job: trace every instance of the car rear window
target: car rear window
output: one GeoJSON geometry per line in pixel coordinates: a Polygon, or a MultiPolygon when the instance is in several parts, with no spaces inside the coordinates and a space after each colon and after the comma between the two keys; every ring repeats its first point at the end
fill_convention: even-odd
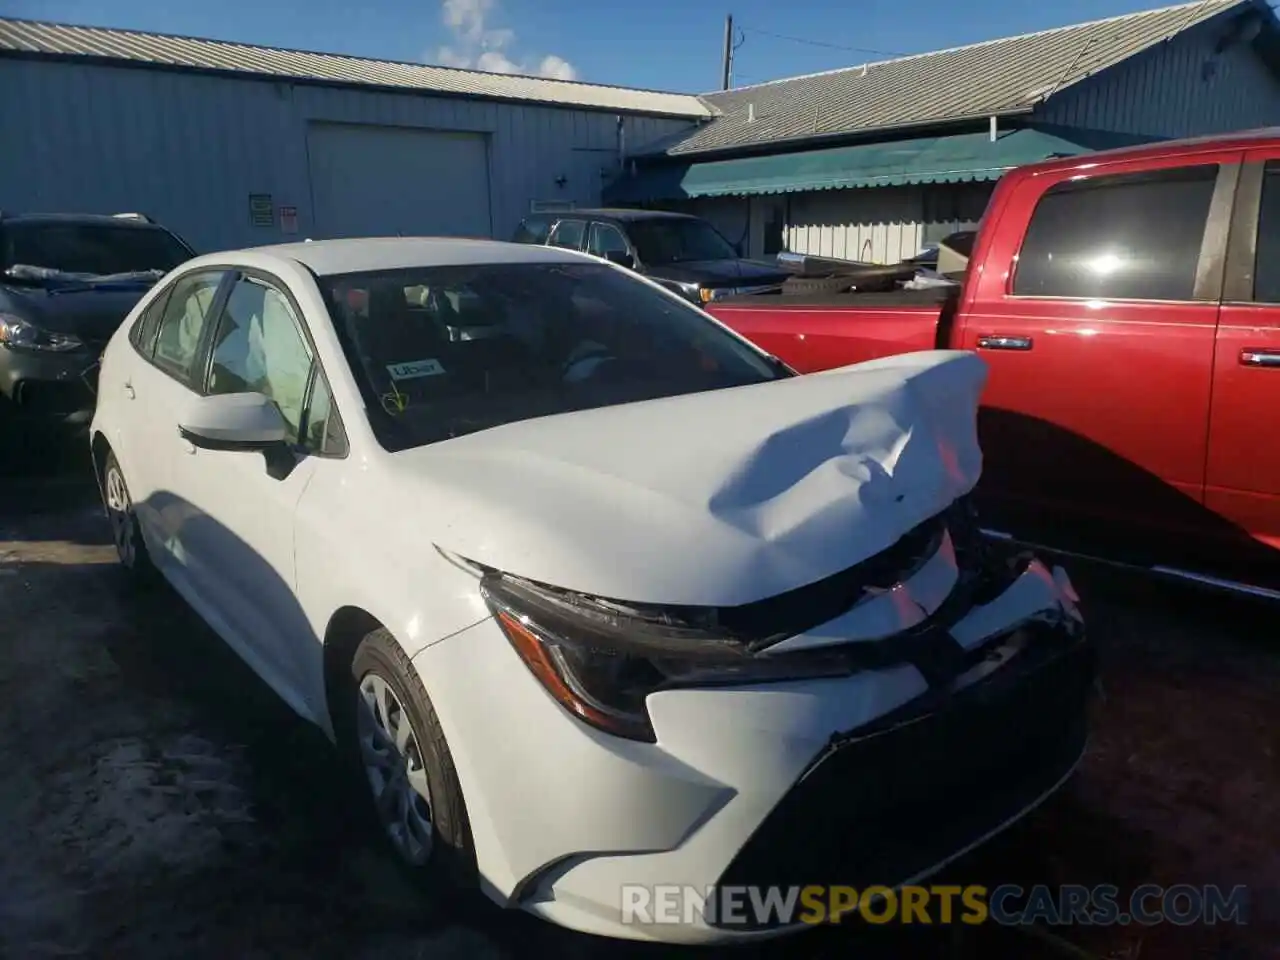
{"type": "Polygon", "coordinates": [[[52,269],[68,273],[105,275],[152,270],[168,271],[191,258],[192,254],[175,236],[162,228],[127,225],[30,222],[7,222],[0,229],[0,269],[19,264],[52,269]]]}
{"type": "Polygon", "coordinates": [[[676,263],[736,259],[739,252],[709,223],[700,219],[666,218],[638,219],[630,224],[629,229],[631,240],[643,262],[650,266],[676,263]]]}
{"type": "Polygon", "coordinates": [[[1182,301],[1193,299],[1197,266],[1218,170],[1217,165],[1200,165],[1136,174],[1111,175],[1061,182],[1048,190],[1036,206],[1019,255],[1012,291],[1015,296],[1182,301]]]}
{"type": "Polygon", "coordinates": [[[513,242],[541,244],[545,242],[550,230],[552,222],[551,218],[542,216],[524,218],[518,227],[513,238],[513,242]]]}

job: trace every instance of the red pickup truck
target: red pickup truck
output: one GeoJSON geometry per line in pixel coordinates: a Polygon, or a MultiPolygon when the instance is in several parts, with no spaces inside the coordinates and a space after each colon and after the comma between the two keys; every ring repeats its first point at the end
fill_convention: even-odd
{"type": "Polygon", "coordinates": [[[979,426],[987,464],[977,495],[991,533],[1155,570],[1161,573],[1280,598],[1280,319],[1280,129],[1130,148],[1023,167],[1003,176],[983,217],[963,281],[957,288],[812,297],[768,295],[727,299],[707,306],[716,317],[804,373],[896,353],[937,348],[975,350],[988,361],[990,372],[979,426]]]}

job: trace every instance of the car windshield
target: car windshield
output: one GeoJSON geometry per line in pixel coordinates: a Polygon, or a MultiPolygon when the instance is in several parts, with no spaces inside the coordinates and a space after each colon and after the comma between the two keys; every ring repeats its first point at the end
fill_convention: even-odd
{"type": "Polygon", "coordinates": [[[0,269],[17,265],[41,268],[69,274],[103,276],[155,270],[166,272],[191,258],[192,254],[174,235],[161,228],[129,225],[34,222],[9,222],[0,227],[0,269]]]}
{"type": "Polygon", "coordinates": [[[528,418],[769,381],[791,375],[786,367],[746,344],[694,309],[614,267],[602,264],[509,263],[412,269],[321,277],[320,284],[348,360],[361,387],[378,440],[390,450],[405,449],[528,418]]]}
{"type": "Polygon", "coordinates": [[[656,218],[636,220],[628,224],[628,232],[642,262],[648,266],[685,262],[732,259],[739,257],[737,251],[707,222],[699,219],[656,218]]]}

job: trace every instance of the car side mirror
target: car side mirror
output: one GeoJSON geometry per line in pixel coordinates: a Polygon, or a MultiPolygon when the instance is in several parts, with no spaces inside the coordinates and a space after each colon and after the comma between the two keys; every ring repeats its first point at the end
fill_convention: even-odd
{"type": "Polygon", "coordinates": [[[272,400],[260,393],[236,393],[200,397],[190,407],[178,425],[181,436],[200,449],[247,452],[258,451],[286,442],[287,426],[278,408],[272,400]]]}
{"type": "Polygon", "coordinates": [[[628,253],[620,251],[607,251],[604,257],[611,262],[628,269],[634,269],[635,263],[633,256],[628,253]]]}
{"type": "Polygon", "coordinates": [[[224,452],[259,452],[264,455],[268,474],[278,480],[287,477],[297,462],[288,441],[288,426],[276,404],[264,394],[248,392],[199,397],[189,408],[178,424],[179,434],[196,448],[224,452]]]}

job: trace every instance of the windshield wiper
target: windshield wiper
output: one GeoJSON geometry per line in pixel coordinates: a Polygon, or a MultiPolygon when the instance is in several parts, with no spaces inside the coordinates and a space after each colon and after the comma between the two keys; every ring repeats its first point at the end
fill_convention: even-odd
{"type": "Polygon", "coordinates": [[[103,275],[92,275],[79,278],[54,289],[51,293],[80,292],[101,287],[120,286],[134,286],[142,284],[149,286],[164,275],[165,271],[157,269],[151,269],[103,275]]]}
{"type": "Polygon", "coordinates": [[[80,283],[84,281],[87,275],[62,271],[54,268],[42,267],[28,264],[16,263],[4,270],[4,277],[9,280],[37,286],[53,284],[74,283],[80,283]]]}
{"type": "Polygon", "coordinates": [[[3,275],[7,280],[38,286],[53,286],[53,292],[72,292],[112,284],[130,285],[145,282],[153,283],[164,275],[165,271],[158,269],[131,271],[109,274],[65,271],[54,268],[18,263],[7,268],[3,275]]]}

